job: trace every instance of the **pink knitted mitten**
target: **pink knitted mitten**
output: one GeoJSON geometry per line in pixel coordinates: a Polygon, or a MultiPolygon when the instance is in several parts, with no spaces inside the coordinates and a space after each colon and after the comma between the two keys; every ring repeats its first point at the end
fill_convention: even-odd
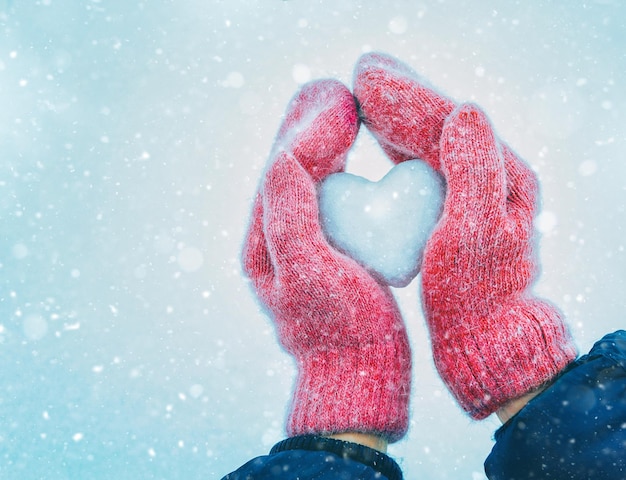
{"type": "Polygon", "coordinates": [[[463,409],[476,419],[484,418],[510,401],[538,387],[553,377],[576,356],[576,350],[559,310],[553,305],[533,296],[531,289],[539,269],[534,243],[533,219],[536,213],[538,186],[534,173],[513,151],[497,139],[490,124],[482,112],[472,105],[458,107],[429,87],[407,67],[391,57],[379,54],[363,56],[356,70],[355,93],[360,103],[366,124],[395,161],[421,157],[444,175],[447,183],[447,194],[441,219],[426,247],[421,272],[423,306],[431,337],[434,360],[440,375],[463,409]]]}
{"type": "Polygon", "coordinates": [[[503,154],[490,124],[482,112],[472,105],[463,105],[452,113],[444,125],[441,142],[441,164],[448,188],[442,219],[426,247],[422,269],[423,300],[432,339],[435,362],[442,377],[464,409],[476,418],[483,418],[513,399],[534,389],[553,377],[576,357],[576,352],[559,310],[554,306],[533,296],[530,290],[539,268],[533,241],[533,222],[536,192],[534,174],[527,169],[529,180],[518,185],[531,189],[508,196],[503,154]]]}
{"type": "Polygon", "coordinates": [[[275,324],[279,341],[297,362],[298,374],[287,426],[288,435],[351,432],[374,433],[393,441],[402,437],[407,430],[410,383],[410,350],[403,321],[389,289],[380,285],[356,262],[334,250],[326,241],[319,224],[316,184],[329,174],[343,169],[346,155],[358,132],[359,122],[353,97],[347,88],[337,81],[326,80],[308,83],[298,92],[289,105],[269,160],[269,165],[256,199],[243,253],[244,269],[251,279],[259,299],[267,308],[275,324]]]}
{"type": "Polygon", "coordinates": [[[433,89],[409,67],[390,56],[380,53],[370,53],[362,56],[357,63],[354,74],[354,94],[358,101],[364,122],[387,154],[395,163],[418,158],[429,163],[435,170],[439,171],[439,146],[443,124],[445,119],[456,106],[453,102],[433,89]]]}

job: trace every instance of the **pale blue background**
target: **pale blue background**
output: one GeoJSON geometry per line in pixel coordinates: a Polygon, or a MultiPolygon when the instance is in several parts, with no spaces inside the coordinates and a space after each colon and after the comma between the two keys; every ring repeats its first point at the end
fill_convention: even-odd
{"type": "MultiPolygon", "coordinates": [[[[316,1],[14,0],[0,4],[0,479],[169,479],[218,478],[253,456],[264,453],[280,438],[293,376],[292,362],[276,344],[271,324],[261,311],[240,272],[239,253],[253,195],[283,109],[301,81],[329,75],[350,83],[353,65],[361,53],[375,48],[397,55],[458,101],[475,100],[485,108],[502,136],[536,168],[543,186],[542,255],[544,271],[537,289],[563,307],[582,350],[606,332],[625,326],[626,124],[626,3],[619,1],[316,1]]],[[[497,421],[473,422],[458,409],[434,372],[414,283],[397,294],[410,329],[416,365],[409,436],[391,449],[409,478],[479,480],[497,421]]],[[[360,135],[348,170],[377,179],[390,168],[367,134],[360,135]]]]}

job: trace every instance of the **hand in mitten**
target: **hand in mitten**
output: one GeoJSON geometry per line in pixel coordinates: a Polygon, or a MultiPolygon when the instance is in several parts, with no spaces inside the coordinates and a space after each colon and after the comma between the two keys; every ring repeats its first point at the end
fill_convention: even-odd
{"type": "Polygon", "coordinates": [[[260,300],[267,308],[275,324],[279,341],[296,360],[298,372],[287,428],[289,435],[357,432],[377,434],[391,441],[400,439],[407,430],[410,383],[410,352],[406,333],[400,313],[389,289],[380,285],[356,262],[334,250],[325,239],[319,223],[316,187],[327,175],[343,169],[347,152],[357,135],[359,123],[353,96],[340,82],[328,80],[306,84],[290,103],[270,156],[269,163],[253,208],[252,217],[243,252],[244,267],[260,300]]]}
{"type": "Polygon", "coordinates": [[[431,337],[434,360],[440,375],[459,403],[473,418],[483,418],[550,379],[575,357],[576,351],[559,310],[551,304],[533,296],[531,288],[539,269],[533,238],[533,219],[536,212],[538,185],[534,173],[510,148],[498,140],[483,113],[471,104],[459,107],[429,86],[405,65],[386,55],[369,54],[362,57],[355,72],[355,94],[360,104],[365,123],[391,158],[397,162],[420,157],[443,174],[448,186],[443,214],[425,250],[421,273],[423,306],[431,337]]]}
{"type": "MultiPolygon", "coordinates": [[[[443,128],[440,149],[441,169],[447,183],[447,193],[442,217],[426,247],[422,269],[422,297],[432,341],[435,362],[442,377],[464,409],[476,418],[483,418],[513,400],[540,386],[553,377],[577,355],[560,312],[554,305],[533,296],[531,289],[538,273],[539,265],[535,249],[533,222],[537,190],[535,177],[531,169],[526,169],[527,181],[516,181],[511,192],[507,189],[504,153],[485,115],[474,105],[461,105],[447,118],[443,128]]],[[[524,170],[519,159],[518,174],[524,170]]]]}

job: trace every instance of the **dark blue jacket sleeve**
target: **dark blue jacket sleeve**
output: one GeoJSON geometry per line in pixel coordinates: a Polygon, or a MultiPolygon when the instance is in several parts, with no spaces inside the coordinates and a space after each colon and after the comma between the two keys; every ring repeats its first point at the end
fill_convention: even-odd
{"type": "Polygon", "coordinates": [[[491,453],[485,463],[485,471],[489,480],[557,479],[580,480],[609,480],[626,479],[626,331],[619,331],[606,336],[595,344],[589,354],[572,363],[546,390],[532,400],[515,416],[495,433],[496,442],[491,453]]]}
{"type": "Polygon", "coordinates": [[[396,462],[388,456],[375,450],[349,442],[315,436],[306,435],[287,439],[273,447],[269,454],[252,459],[235,471],[225,476],[222,480],[306,480],[310,479],[321,480],[350,480],[354,479],[373,480],[402,480],[402,473],[396,462]]]}

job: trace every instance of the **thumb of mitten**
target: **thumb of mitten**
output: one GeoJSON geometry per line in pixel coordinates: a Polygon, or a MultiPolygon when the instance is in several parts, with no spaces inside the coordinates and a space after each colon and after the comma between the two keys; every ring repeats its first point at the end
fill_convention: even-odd
{"type": "Polygon", "coordinates": [[[296,273],[298,266],[303,268],[314,263],[316,259],[326,248],[319,221],[319,211],[314,183],[301,165],[289,153],[281,152],[268,170],[263,188],[264,229],[270,255],[278,276],[296,273]]]}
{"type": "Polygon", "coordinates": [[[447,183],[447,195],[444,207],[444,214],[472,229],[482,226],[494,216],[503,216],[506,199],[506,174],[503,158],[492,128],[484,113],[474,104],[463,104],[455,109],[444,124],[441,141],[441,153],[442,171],[447,183]]]}

